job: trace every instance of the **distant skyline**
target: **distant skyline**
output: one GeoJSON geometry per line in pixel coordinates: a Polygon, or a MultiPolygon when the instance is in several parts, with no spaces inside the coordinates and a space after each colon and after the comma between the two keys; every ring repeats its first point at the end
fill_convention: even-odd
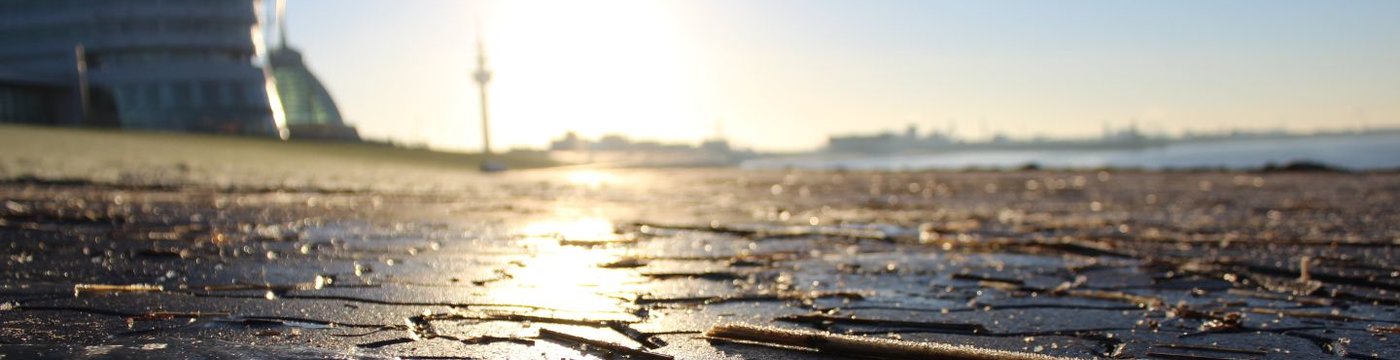
{"type": "Polygon", "coordinates": [[[1297,131],[1400,125],[1400,2],[1385,0],[1334,2],[1298,1],[953,1],[721,0],[695,1],[585,0],[289,0],[288,37],[336,98],[347,121],[367,137],[425,144],[438,149],[475,151],[481,147],[475,90],[471,78],[479,19],[495,76],[492,90],[493,146],[541,148],[568,130],[591,138],[617,132],[631,137],[693,143],[714,135],[717,121],[734,144],[762,150],[793,150],[820,147],[831,134],[895,130],[914,124],[924,131],[954,129],[959,137],[982,138],[995,129],[1014,137],[1098,135],[1106,123],[1119,128],[1135,121],[1148,131],[1288,128],[1297,131]]]}

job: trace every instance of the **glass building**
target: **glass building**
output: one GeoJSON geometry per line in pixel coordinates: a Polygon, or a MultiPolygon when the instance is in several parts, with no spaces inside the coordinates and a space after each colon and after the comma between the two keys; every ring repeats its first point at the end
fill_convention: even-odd
{"type": "Polygon", "coordinates": [[[272,51],[269,57],[269,66],[273,74],[285,118],[285,123],[291,139],[305,139],[359,141],[358,131],[344,123],[338,108],[330,94],[304,63],[301,53],[286,46],[284,37],[278,48],[272,51]]]}
{"type": "Polygon", "coordinates": [[[259,29],[258,0],[0,0],[0,122],[11,122],[276,136],[282,133],[276,117],[267,74],[258,65],[259,29]]]}

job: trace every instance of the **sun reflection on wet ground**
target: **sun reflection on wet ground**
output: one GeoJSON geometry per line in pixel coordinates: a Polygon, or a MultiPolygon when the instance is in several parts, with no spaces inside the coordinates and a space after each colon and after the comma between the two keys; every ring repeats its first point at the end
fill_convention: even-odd
{"type": "Polygon", "coordinates": [[[532,305],[546,308],[585,313],[617,313],[627,308],[641,279],[632,272],[618,271],[599,266],[609,263],[626,254],[626,249],[605,246],[617,237],[611,221],[596,217],[561,217],[535,221],[521,227],[520,238],[512,241],[514,245],[526,249],[529,255],[515,263],[506,273],[508,278],[492,284],[487,297],[494,302],[532,305]],[[581,244],[595,242],[601,246],[581,244]]]}
{"type": "Polygon", "coordinates": [[[546,219],[534,221],[522,226],[518,235],[534,237],[553,237],[559,239],[575,240],[602,239],[610,238],[616,233],[614,224],[604,217],[573,215],[566,209],[557,209],[554,211],[561,214],[546,219]]]}
{"type": "Polygon", "coordinates": [[[603,185],[618,180],[617,176],[610,172],[602,170],[574,170],[567,173],[566,178],[567,182],[571,184],[593,188],[598,188],[603,185]]]}

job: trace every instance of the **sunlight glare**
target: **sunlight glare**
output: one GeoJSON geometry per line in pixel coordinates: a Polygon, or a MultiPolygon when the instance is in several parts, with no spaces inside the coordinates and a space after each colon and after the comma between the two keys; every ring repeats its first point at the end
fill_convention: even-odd
{"type": "Polygon", "coordinates": [[[596,189],[606,184],[612,183],[617,178],[612,174],[607,172],[595,170],[576,170],[568,173],[566,176],[567,182],[573,185],[596,189]]]}
{"type": "Polygon", "coordinates": [[[520,285],[497,287],[489,293],[496,302],[526,304],[573,312],[588,313],[605,313],[614,311],[619,305],[619,296],[638,283],[638,279],[633,273],[613,271],[598,266],[613,261],[625,251],[617,248],[576,246],[565,246],[560,243],[566,239],[594,239],[614,236],[613,224],[606,219],[585,217],[568,219],[553,218],[529,223],[520,229],[526,237],[520,243],[531,250],[532,256],[511,272],[511,283],[520,285]]]}
{"type": "Polygon", "coordinates": [[[598,217],[584,217],[571,219],[553,219],[533,222],[526,225],[522,228],[522,234],[533,237],[548,237],[562,239],[576,240],[608,238],[614,236],[615,229],[612,222],[606,219],[598,217]]]}
{"type": "Polygon", "coordinates": [[[572,129],[585,137],[596,137],[610,133],[625,133],[630,136],[687,141],[697,140],[707,134],[709,116],[702,114],[696,100],[695,64],[669,5],[665,2],[621,0],[583,2],[563,0],[526,0],[496,2],[487,21],[486,42],[496,76],[492,91],[493,116],[501,120],[497,135],[503,143],[541,143],[540,129],[551,129],[560,135],[572,129]]]}

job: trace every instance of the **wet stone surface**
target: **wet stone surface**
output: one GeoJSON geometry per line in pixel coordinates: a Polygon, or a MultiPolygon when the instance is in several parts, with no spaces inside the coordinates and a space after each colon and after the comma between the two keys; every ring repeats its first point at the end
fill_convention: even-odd
{"type": "Polygon", "coordinates": [[[150,185],[25,178],[0,181],[0,262],[0,354],[8,358],[625,358],[742,359],[840,356],[823,352],[705,336],[716,325],[745,324],[1080,358],[1238,359],[1400,358],[1400,265],[1400,174],[1043,172],[969,173],[759,172],[679,169],[675,170],[546,170],[454,178],[457,187],[376,190],[262,186],[150,185]]]}

